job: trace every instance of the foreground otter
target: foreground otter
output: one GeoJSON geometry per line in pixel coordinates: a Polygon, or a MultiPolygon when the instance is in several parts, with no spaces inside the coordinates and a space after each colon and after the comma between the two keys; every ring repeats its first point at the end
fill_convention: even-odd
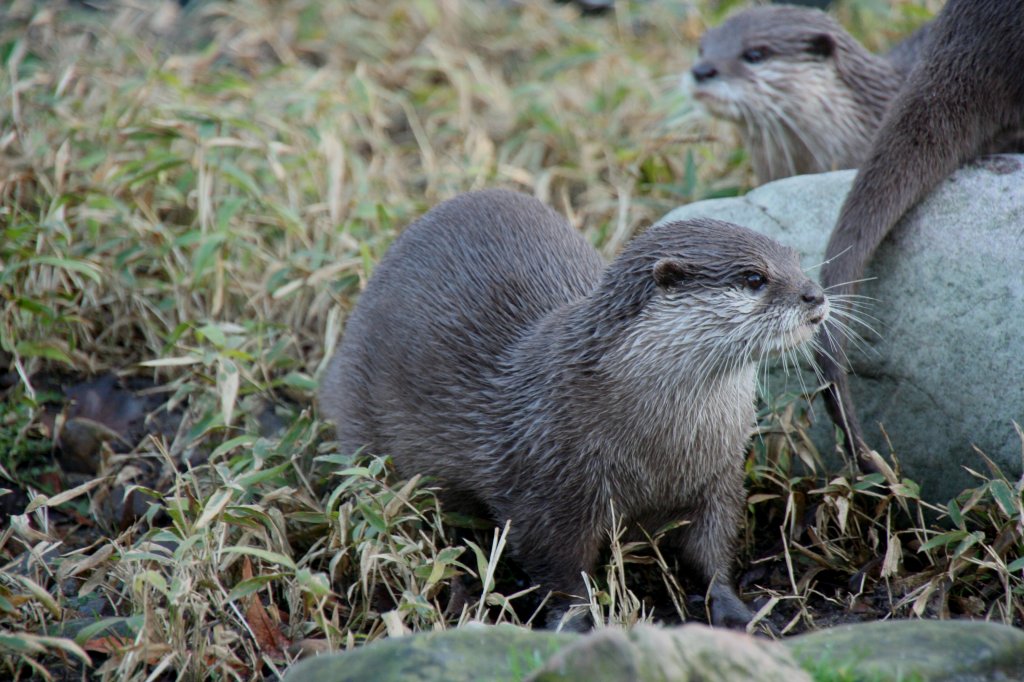
{"type": "Polygon", "coordinates": [[[612,526],[612,517],[653,530],[682,517],[690,522],[668,541],[710,586],[714,624],[743,625],[751,616],[730,584],[734,540],[744,504],[743,451],[754,425],[755,365],[768,354],[784,352],[811,338],[830,308],[821,289],[801,272],[796,252],[745,228],[709,219],[656,226],[633,240],[607,268],[593,248],[559,215],[531,197],[503,190],[465,194],[439,205],[406,229],[382,259],[348,322],[344,337],[324,376],[319,396],[324,412],[335,422],[341,449],[392,455],[401,474],[429,474],[439,481],[447,507],[482,510],[498,523],[511,519],[511,548],[533,580],[546,588],[576,596],[585,594],[582,572],[591,570],[612,526]]]}
{"type": "Polygon", "coordinates": [[[817,9],[786,6],[770,6],[750,8],[731,17],[719,26],[708,30],[700,41],[699,61],[692,69],[692,95],[714,115],[737,124],[758,179],[761,183],[792,175],[856,167],[860,164],[891,100],[895,96],[927,32],[916,33],[901,50],[894,51],[895,63],[867,51],[830,16],[817,9]]]}
{"type": "MultiPolygon", "coordinates": [[[[930,27],[932,33],[915,68],[891,108],[848,195],[827,246],[821,281],[830,294],[847,295],[854,293],[875,250],[899,219],[939,182],[959,166],[984,151],[1017,147],[1024,124],[1024,0],[950,0],[930,27]]],[[[842,335],[826,328],[821,338],[825,349],[818,357],[819,364],[834,388],[826,394],[830,413],[845,432],[847,448],[867,471],[873,469],[848,389],[847,377],[839,364],[844,346],[842,335]]]]}

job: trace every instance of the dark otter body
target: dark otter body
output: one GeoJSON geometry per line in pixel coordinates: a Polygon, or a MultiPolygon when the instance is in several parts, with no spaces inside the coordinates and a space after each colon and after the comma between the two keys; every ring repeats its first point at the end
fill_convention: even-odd
{"type": "Polygon", "coordinates": [[[929,22],[922,25],[915,31],[893,47],[885,56],[886,60],[890,63],[900,76],[903,81],[919,60],[927,48],[927,41],[931,38],[933,23],[929,22]]]}
{"type": "MultiPolygon", "coordinates": [[[[786,6],[754,7],[729,17],[722,25],[709,29],[700,40],[700,58],[691,71],[693,96],[714,115],[737,124],[759,181],[764,182],[792,175],[856,167],[862,161],[887,108],[906,75],[886,59],[868,52],[831,17],[820,10],[786,6]]],[[[900,62],[912,60],[919,41],[914,40],[896,55],[900,62]]]]}
{"type": "MultiPolygon", "coordinates": [[[[916,67],[889,112],[843,206],[828,244],[821,280],[828,291],[841,295],[854,293],[875,250],[899,219],[941,180],[966,161],[989,149],[1010,147],[1024,127],[1024,0],[950,0],[932,25],[932,34],[916,67]]],[[[844,430],[851,453],[863,455],[867,449],[849,394],[846,375],[837,361],[842,359],[843,337],[825,328],[821,337],[827,352],[819,356],[819,364],[833,384],[828,403],[832,416],[844,430]]],[[[870,467],[862,457],[861,466],[870,467]]]]}
{"type": "Polygon", "coordinates": [[[821,289],[803,274],[794,251],[748,229],[707,219],[655,227],[633,240],[609,267],[564,219],[532,198],[502,190],[463,195],[438,206],[410,226],[382,259],[354,311],[321,385],[320,403],[334,421],[342,450],[391,454],[402,475],[429,474],[440,480],[445,505],[482,506],[497,523],[511,518],[511,547],[532,578],[544,587],[572,595],[585,595],[581,573],[592,569],[616,517],[652,530],[680,517],[691,521],[669,541],[711,588],[715,624],[745,624],[750,615],[730,585],[733,545],[744,502],[742,456],[753,427],[756,362],[768,353],[783,352],[810,338],[829,309],[821,289]]]}

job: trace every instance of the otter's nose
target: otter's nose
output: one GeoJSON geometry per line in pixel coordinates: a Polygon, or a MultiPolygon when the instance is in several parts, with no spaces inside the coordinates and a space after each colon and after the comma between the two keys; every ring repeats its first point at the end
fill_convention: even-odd
{"type": "Polygon", "coordinates": [[[692,68],[691,72],[696,82],[701,82],[715,77],[719,73],[712,63],[705,62],[700,62],[692,68]]]}
{"type": "Polygon", "coordinates": [[[801,300],[809,305],[821,305],[825,300],[825,296],[823,291],[819,285],[813,282],[808,282],[801,293],[801,300]]]}

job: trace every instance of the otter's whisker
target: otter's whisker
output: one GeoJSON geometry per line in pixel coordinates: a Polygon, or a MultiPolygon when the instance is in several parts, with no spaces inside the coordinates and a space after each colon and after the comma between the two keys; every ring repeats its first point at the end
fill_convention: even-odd
{"type": "MultiPolygon", "coordinates": [[[[854,331],[851,325],[844,319],[844,315],[841,312],[836,314],[831,318],[830,323],[841,333],[841,338],[845,338],[849,342],[863,352],[868,352],[868,348],[864,343],[862,335],[854,331]]],[[[857,322],[877,338],[882,338],[881,334],[871,326],[862,322],[857,322]]]]}
{"type": "Polygon", "coordinates": [[[833,307],[831,319],[835,324],[852,329],[856,328],[866,336],[871,336],[881,339],[882,335],[874,326],[881,326],[881,321],[872,315],[855,309],[845,309],[840,306],[833,307]]]}
{"type": "MultiPolygon", "coordinates": [[[[856,279],[833,284],[823,287],[828,294],[834,289],[843,288],[877,279],[876,277],[863,277],[865,278],[856,279]]],[[[852,294],[844,293],[843,296],[854,295],[852,294]]],[[[826,263],[827,263],[834,259],[829,259],[826,263]]]]}

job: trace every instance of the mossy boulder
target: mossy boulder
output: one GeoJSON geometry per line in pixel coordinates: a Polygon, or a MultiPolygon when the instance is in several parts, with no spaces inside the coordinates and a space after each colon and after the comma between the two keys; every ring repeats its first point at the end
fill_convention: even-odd
{"type": "Polygon", "coordinates": [[[977,621],[954,620],[950,621],[886,621],[839,626],[788,639],[785,644],[798,660],[822,682],[868,681],[875,682],[976,682],[1024,679],[1024,631],[1004,625],[977,621]]]}
{"type": "Polygon", "coordinates": [[[285,682],[411,682],[416,681],[459,682],[518,682],[537,669],[557,651],[579,639],[579,635],[530,630],[509,625],[489,626],[473,624],[462,628],[387,639],[344,653],[320,656],[302,661],[289,671],[285,682]]]}
{"type": "Polygon", "coordinates": [[[811,678],[799,665],[787,649],[772,641],[729,630],[711,628],[701,625],[686,625],[674,628],[663,628],[641,625],[628,631],[612,628],[604,629],[581,639],[558,652],[538,671],[527,679],[531,682],[620,682],[626,680],[640,682],[674,682],[682,680],[699,680],[703,682],[734,682],[742,680],[756,680],[760,682],[811,682],[811,678]]]}
{"type": "Polygon", "coordinates": [[[296,664],[285,677],[286,682],[471,682],[671,682],[693,680],[705,682],[923,682],[999,682],[1024,679],[1024,631],[997,623],[962,621],[890,621],[847,625],[798,636],[780,642],[700,625],[665,628],[642,625],[629,630],[605,628],[585,636],[528,630],[511,626],[476,626],[389,639],[347,652],[316,657],[296,664]]]}

